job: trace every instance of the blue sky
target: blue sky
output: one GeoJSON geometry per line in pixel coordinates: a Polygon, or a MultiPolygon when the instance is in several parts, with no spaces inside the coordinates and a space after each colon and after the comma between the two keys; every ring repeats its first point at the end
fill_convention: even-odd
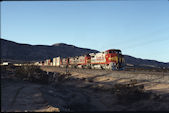
{"type": "Polygon", "coordinates": [[[1,36],[2,38],[20,43],[24,43],[36,45],[38,44],[43,45],[51,45],[55,43],[65,43],[74,45],[80,47],[95,49],[100,51],[104,51],[111,48],[121,49],[123,54],[130,55],[139,58],[156,60],[165,62],[169,62],[169,0],[151,0],[147,1],[143,0],[133,1],[134,0],[128,1],[32,1],[34,2],[26,1],[21,2],[17,1],[5,1],[1,2],[1,36]]]}

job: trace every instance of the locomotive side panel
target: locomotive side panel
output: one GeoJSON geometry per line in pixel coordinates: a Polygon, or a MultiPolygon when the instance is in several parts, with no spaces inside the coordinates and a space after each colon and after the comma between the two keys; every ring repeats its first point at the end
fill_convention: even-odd
{"type": "Polygon", "coordinates": [[[94,54],[91,54],[91,64],[106,64],[106,62],[105,53],[98,53],[94,54]]]}

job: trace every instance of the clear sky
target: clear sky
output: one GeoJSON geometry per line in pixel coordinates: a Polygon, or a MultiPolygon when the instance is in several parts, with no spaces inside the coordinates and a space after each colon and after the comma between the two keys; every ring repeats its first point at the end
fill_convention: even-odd
{"type": "Polygon", "coordinates": [[[122,1],[111,0],[113,1],[31,1],[21,1],[5,1],[1,2],[1,38],[2,38],[20,43],[25,43],[35,45],[39,44],[42,45],[51,45],[55,43],[65,43],[74,45],[80,47],[95,49],[100,51],[104,51],[111,48],[121,49],[123,54],[130,55],[139,58],[156,60],[165,62],[169,62],[169,0],[139,0],[135,1],[131,0],[126,1],[120,0],[122,1]]]}

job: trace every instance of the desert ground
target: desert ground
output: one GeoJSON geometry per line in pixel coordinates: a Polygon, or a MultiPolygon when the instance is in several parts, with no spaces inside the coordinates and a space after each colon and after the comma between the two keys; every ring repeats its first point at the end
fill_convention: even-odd
{"type": "MultiPolygon", "coordinates": [[[[136,71],[138,70],[130,71],[119,71],[82,69],[76,69],[68,68],[66,72],[66,68],[48,67],[43,66],[37,71],[27,72],[25,77],[25,70],[21,70],[17,67],[11,66],[13,67],[1,67],[1,111],[22,111],[26,112],[31,111],[45,111],[49,112],[54,111],[60,112],[58,111],[169,111],[169,71],[164,72],[146,71],[136,71]],[[36,80],[31,78],[37,75],[36,80]]],[[[33,68],[30,69],[33,70],[33,68]]]]}

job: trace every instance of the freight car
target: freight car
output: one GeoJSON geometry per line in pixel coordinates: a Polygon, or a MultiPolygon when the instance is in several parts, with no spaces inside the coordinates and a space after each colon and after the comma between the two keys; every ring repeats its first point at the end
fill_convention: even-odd
{"type": "Polygon", "coordinates": [[[52,59],[48,59],[44,61],[44,65],[43,62],[36,63],[36,64],[41,65],[53,66],[64,67],[82,68],[99,69],[106,69],[115,70],[119,70],[124,68],[124,57],[121,52],[121,50],[117,49],[110,49],[104,52],[96,53],[92,53],[81,56],[71,57],[66,58],[56,57],[52,59]]]}

